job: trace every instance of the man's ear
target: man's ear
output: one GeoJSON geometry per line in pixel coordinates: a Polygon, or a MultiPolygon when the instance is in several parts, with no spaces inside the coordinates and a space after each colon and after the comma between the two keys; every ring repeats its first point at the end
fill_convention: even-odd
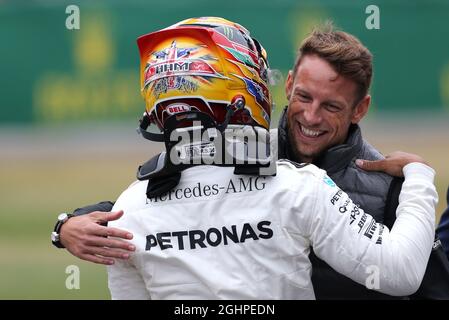
{"type": "Polygon", "coordinates": [[[351,123],[356,124],[360,122],[361,120],[366,114],[368,112],[371,99],[371,95],[367,95],[355,106],[351,121],[351,123]]]}
{"type": "Polygon", "coordinates": [[[288,73],[287,79],[285,85],[285,89],[287,100],[290,100],[293,84],[293,73],[291,69],[288,73]]]}

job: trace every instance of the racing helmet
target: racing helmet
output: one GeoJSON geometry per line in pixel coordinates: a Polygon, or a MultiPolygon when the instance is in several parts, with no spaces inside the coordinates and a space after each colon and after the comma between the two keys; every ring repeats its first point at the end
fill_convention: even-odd
{"type": "Polygon", "coordinates": [[[164,141],[164,135],[146,131],[147,127],[153,124],[163,131],[171,116],[192,112],[201,113],[208,116],[221,131],[229,124],[238,125],[248,125],[269,130],[272,107],[272,100],[268,87],[268,77],[269,69],[266,52],[259,42],[251,37],[249,31],[240,25],[222,18],[214,17],[188,18],[162,30],[140,36],[137,41],[140,54],[140,76],[141,92],[146,104],[146,110],[140,126],[140,132],[148,139],[155,141],[164,141]]]}

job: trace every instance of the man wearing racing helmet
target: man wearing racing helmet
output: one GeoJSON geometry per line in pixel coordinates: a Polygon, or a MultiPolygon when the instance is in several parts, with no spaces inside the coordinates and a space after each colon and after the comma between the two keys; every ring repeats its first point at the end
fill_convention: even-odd
{"type": "Polygon", "coordinates": [[[314,294],[310,276],[311,265],[308,256],[311,244],[317,254],[339,272],[362,284],[366,283],[368,267],[375,265],[381,270],[378,290],[393,295],[410,294],[417,289],[424,274],[434,235],[434,212],[437,196],[433,183],[434,171],[417,157],[409,156],[399,159],[399,170],[395,173],[405,175],[396,225],[391,232],[354,204],[349,198],[324,172],[313,165],[298,165],[285,160],[274,163],[276,174],[262,175],[263,161],[250,162],[251,156],[238,158],[226,144],[248,150],[253,140],[226,139],[225,131],[237,131],[243,127],[268,129],[271,110],[271,99],[261,72],[261,51],[239,49],[218,31],[211,27],[179,25],[143,36],[138,41],[141,58],[141,84],[147,110],[141,129],[152,140],[164,140],[166,152],[154,167],[140,167],[139,180],[124,191],[115,204],[113,210],[126,212],[120,220],[110,222],[111,227],[131,231],[135,236],[130,242],[136,249],[128,261],[119,261],[108,267],[109,288],[113,299],[314,299],[314,294]],[[230,161],[214,162],[215,166],[208,166],[206,159],[220,153],[221,145],[223,153],[230,153],[230,161]],[[204,151],[202,147],[193,152],[185,152],[182,166],[177,162],[181,149],[194,150],[198,144],[211,146],[204,151]],[[164,137],[145,130],[151,121],[159,125],[164,137]],[[212,96],[213,90],[219,90],[217,99],[212,96]],[[246,110],[246,117],[238,116],[246,110]]]}
{"type": "MultiPolygon", "coordinates": [[[[201,110],[205,112],[211,107],[222,106],[214,111],[221,122],[226,123],[226,116],[231,114],[227,110],[227,101],[232,103],[234,111],[233,118],[235,125],[243,123],[259,126],[268,130],[271,111],[271,97],[267,87],[268,77],[268,64],[265,50],[258,41],[250,37],[249,32],[239,24],[221,18],[205,17],[187,19],[167,28],[179,28],[196,25],[215,30],[214,36],[220,44],[228,78],[224,78],[214,69],[218,63],[209,60],[202,47],[195,46],[181,49],[177,48],[182,40],[175,41],[156,51],[153,58],[166,58],[174,52],[184,58],[203,55],[206,59],[197,60],[192,64],[175,65],[163,64],[148,68],[146,60],[141,66],[142,83],[144,88],[148,86],[149,79],[157,79],[157,73],[167,68],[198,68],[195,76],[202,85],[199,89],[205,99],[200,99],[201,110]],[[234,98],[245,102],[244,108],[235,108],[234,98]]],[[[122,230],[101,226],[121,217],[121,212],[103,213],[111,210],[114,203],[107,201],[75,210],[74,214],[64,215],[56,223],[52,237],[53,244],[59,248],[67,248],[70,253],[82,259],[96,263],[110,264],[115,261],[109,258],[126,259],[134,248],[127,243],[118,239],[103,239],[107,235],[128,240],[133,235],[122,230]],[[90,230],[85,234],[81,230],[90,230]]],[[[145,131],[152,123],[161,129],[161,121],[166,116],[192,107],[182,104],[174,104],[169,108],[161,109],[162,101],[158,108],[148,109],[140,124],[139,129],[143,136],[155,141],[163,141],[163,135],[145,131]]],[[[164,99],[165,91],[172,86],[177,86],[183,90],[195,89],[197,85],[185,80],[178,80],[167,77],[151,84],[160,101],[164,99]]],[[[142,167],[161,165],[165,160],[158,155],[142,167]]],[[[151,108],[155,98],[150,95],[146,101],[147,107],[151,108]]],[[[198,96],[189,98],[199,101],[198,96]]]]}

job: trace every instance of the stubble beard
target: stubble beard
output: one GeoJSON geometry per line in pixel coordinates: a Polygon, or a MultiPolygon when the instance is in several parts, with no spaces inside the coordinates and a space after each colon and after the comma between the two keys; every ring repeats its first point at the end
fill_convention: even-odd
{"type": "Polygon", "coordinates": [[[298,147],[298,143],[295,137],[294,130],[288,123],[287,125],[287,129],[289,140],[289,148],[290,150],[293,154],[294,159],[291,159],[299,163],[311,163],[320,156],[323,152],[323,150],[319,150],[318,152],[307,154],[302,153],[299,149],[298,147]]]}

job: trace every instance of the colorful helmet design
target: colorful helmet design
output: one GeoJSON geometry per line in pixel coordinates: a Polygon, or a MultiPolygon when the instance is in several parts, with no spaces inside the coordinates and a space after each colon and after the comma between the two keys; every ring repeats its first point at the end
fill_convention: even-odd
{"type": "Polygon", "coordinates": [[[205,17],[187,19],[165,29],[142,36],[137,40],[140,53],[141,92],[146,104],[147,122],[156,124],[162,131],[167,118],[178,113],[196,110],[209,115],[218,124],[224,123],[244,125],[259,126],[269,130],[272,101],[268,86],[268,63],[265,51],[258,41],[250,37],[250,32],[240,25],[222,18],[205,17]],[[230,118],[228,112],[228,108],[233,108],[230,118]]]}

